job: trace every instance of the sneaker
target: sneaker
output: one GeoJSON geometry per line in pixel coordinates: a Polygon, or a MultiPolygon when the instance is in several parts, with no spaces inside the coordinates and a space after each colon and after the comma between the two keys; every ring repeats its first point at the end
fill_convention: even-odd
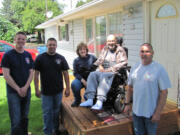
{"type": "Polygon", "coordinates": [[[74,101],[71,105],[71,107],[78,107],[80,103],[81,102],[74,101]]]}

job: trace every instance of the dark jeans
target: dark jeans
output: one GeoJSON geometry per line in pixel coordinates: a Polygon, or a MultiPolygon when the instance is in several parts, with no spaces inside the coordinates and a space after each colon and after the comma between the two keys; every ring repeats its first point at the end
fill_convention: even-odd
{"type": "Polygon", "coordinates": [[[60,109],[62,98],[62,94],[61,92],[55,95],[51,96],[42,95],[42,105],[43,115],[44,125],[43,132],[44,130],[44,135],[53,135],[51,134],[59,129],[59,117],[60,109]]]}
{"type": "Polygon", "coordinates": [[[84,89],[84,86],[81,82],[80,80],[76,79],[72,81],[74,82],[71,83],[71,88],[73,92],[74,98],[75,96],[75,101],[80,103],[81,101],[81,97],[80,92],[83,87],[84,89]]]}
{"type": "Polygon", "coordinates": [[[11,135],[27,135],[28,133],[28,116],[30,103],[31,93],[30,89],[29,89],[26,97],[23,98],[21,97],[16,93],[11,93],[13,92],[9,93],[7,91],[7,96],[8,102],[9,112],[11,123],[11,135]]]}
{"type": "Polygon", "coordinates": [[[153,123],[151,120],[151,118],[140,117],[135,115],[134,113],[133,116],[133,123],[135,135],[156,135],[157,125],[158,125],[157,123],[153,123]]]}

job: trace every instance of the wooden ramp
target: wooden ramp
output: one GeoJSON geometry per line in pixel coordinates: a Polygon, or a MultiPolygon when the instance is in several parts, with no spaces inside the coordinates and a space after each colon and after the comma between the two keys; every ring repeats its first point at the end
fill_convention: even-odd
{"type": "MultiPolygon", "coordinates": [[[[118,134],[125,135],[133,135],[133,129],[132,118],[123,114],[113,114],[109,112],[101,111],[103,112],[95,112],[89,109],[90,108],[76,107],[72,108],[71,105],[72,101],[70,99],[68,100],[64,100],[63,103],[62,115],[64,126],[67,130],[69,134],[70,135],[120,135],[118,134]]],[[[180,130],[180,113],[177,108],[175,104],[168,102],[165,107],[160,120],[158,128],[157,135],[167,135],[170,133],[180,130]]]]}

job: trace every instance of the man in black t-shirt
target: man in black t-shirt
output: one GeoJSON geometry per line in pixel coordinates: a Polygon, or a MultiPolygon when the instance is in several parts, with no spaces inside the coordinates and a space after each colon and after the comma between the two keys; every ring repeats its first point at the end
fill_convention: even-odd
{"type": "Polygon", "coordinates": [[[7,95],[9,112],[11,123],[11,135],[27,135],[28,133],[28,117],[30,101],[31,96],[30,85],[33,75],[33,61],[31,56],[28,52],[24,50],[24,46],[26,42],[26,37],[25,33],[21,32],[18,32],[15,36],[14,40],[16,45],[15,44],[15,48],[11,50],[4,54],[2,61],[2,68],[4,77],[6,81],[7,87],[7,95]]]}
{"type": "Polygon", "coordinates": [[[43,112],[44,126],[43,130],[45,135],[52,135],[52,133],[56,135],[59,135],[60,133],[58,129],[59,127],[59,118],[60,106],[62,98],[63,84],[63,77],[61,76],[64,76],[66,86],[65,95],[65,96],[69,96],[70,92],[69,80],[69,76],[68,71],[69,67],[66,60],[65,59],[62,55],[56,53],[57,43],[56,39],[52,38],[49,38],[47,42],[47,52],[40,54],[37,58],[35,62],[35,70],[34,79],[36,94],[37,97],[42,97],[42,106],[43,112]],[[41,92],[39,89],[39,76],[40,74],[41,86],[41,92]]]}

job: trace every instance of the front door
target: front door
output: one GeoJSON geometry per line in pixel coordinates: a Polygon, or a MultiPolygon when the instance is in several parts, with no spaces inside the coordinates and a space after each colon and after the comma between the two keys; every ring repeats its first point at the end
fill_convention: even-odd
{"type": "Polygon", "coordinates": [[[169,75],[171,81],[172,87],[168,92],[168,98],[176,102],[177,102],[178,88],[178,77],[180,78],[179,74],[180,70],[180,15],[179,17],[180,11],[180,0],[171,0],[167,1],[161,0],[155,0],[157,1],[152,1],[150,5],[151,13],[151,42],[154,48],[155,53],[154,56],[154,60],[158,62],[164,66],[169,75]]]}

